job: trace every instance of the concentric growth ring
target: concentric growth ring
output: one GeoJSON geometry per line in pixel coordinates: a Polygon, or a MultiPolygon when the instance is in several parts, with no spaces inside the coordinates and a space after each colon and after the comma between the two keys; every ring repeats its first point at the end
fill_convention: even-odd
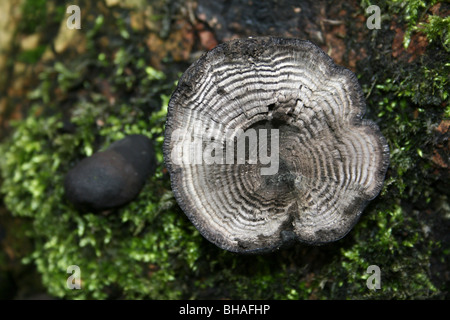
{"type": "Polygon", "coordinates": [[[335,241],[343,237],[355,224],[367,202],[375,197],[381,189],[389,159],[387,143],[374,123],[363,119],[365,104],[360,87],[353,73],[347,69],[335,65],[329,56],[311,42],[294,39],[270,38],[249,38],[224,43],[204,55],[184,73],[170,101],[166,126],[164,149],[165,161],[171,176],[172,188],[179,205],[203,236],[220,247],[234,252],[258,252],[276,249],[285,242],[295,240],[315,244],[335,241]]]}

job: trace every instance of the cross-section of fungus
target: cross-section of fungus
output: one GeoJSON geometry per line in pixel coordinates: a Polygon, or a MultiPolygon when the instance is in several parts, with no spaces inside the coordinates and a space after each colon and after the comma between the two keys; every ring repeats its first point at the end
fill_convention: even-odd
{"type": "Polygon", "coordinates": [[[374,123],[363,119],[365,104],[360,87],[354,74],[347,69],[335,65],[329,56],[311,42],[294,39],[268,38],[239,39],[222,44],[205,54],[184,73],[170,101],[166,126],[164,149],[165,162],[170,173],[174,193],[179,205],[203,236],[220,247],[234,252],[258,252],[276,249],[286,242],[296,240],[312,244],[319,244],[338,240],[347,234],[357,221],[366,204],[378,194],[382,186],[389,159],[387,143],[374,123]]]}

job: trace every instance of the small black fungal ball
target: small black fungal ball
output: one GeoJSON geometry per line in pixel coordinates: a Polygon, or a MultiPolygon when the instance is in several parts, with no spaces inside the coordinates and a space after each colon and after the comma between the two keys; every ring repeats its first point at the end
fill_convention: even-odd
{"type": "Polygon", "coordinates": [[[151,140],[143,135],[130,135],[125,138],[115,142],[105,151],[95,153],[91,156],[86,158],[81,161],[67,173],[64,183],[66,197],[78,210],[96,212],[119,207],[128,203],[134,199],[139,193],[144,185],[147,178],[155,172],[156,166],[156,161],[155,154],[151,140]]]}

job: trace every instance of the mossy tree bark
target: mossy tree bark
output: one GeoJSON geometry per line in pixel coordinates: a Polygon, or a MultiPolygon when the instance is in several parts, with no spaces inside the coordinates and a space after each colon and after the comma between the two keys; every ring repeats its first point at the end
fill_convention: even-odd
{"type": "Polygon", "coordinates": [[[300,299],[307,298],[448,298],[449,209],[449,79],[449,3],[442,1],[386,1],[380,5],[382,29],[367,29],[369,1],[241,1],[120,1],[74,1],[81,9],[82,30],[67,30],[65,7],[57,1],[1,1],[11,22],[2,31],[0,65],[0,118],[2,194],[6,208],[0,209],[0,223],[5,231],[0,258],[16,285],[21,257],[36,266],[43,283],[51,295],[59,297],[130,297],[171,298],[188,297],[300,299]],[[128,134],[143,133],[154,138],[161,148],[167,102],[177,78],[203,52],[226,40],[238,37],[271,35],[312,40],[337,62],[355,72],[362,87],[367,104],[367,118],[375,120],[389,144],[391,157],[385,185],[379,197],[368,206],[359,223],[346,238],[333,244],[316,248],[298,245],[264,256],[239,257],[222,251],[201,238],[176,205],[170,194],[169,178],[159,153],[158,176],[149,182],[138,199],[114,215],[98,216],[80,216],[61,199],[62,178],[71,163],[78,161],[128,134]],[[70,257],[76,256],[97,279],[82,293],[66,292],[59,277],[70,257]],[[383,280],[381,289],[373,292],[366,287],[367,267],[374,264],[380,266],[383,280]],[[10,235],[25,226],[33,243],[31,247],[10,235]],[[123,259],[120,268],[111,269],[111,260],[123,259]],[[127,268],[130,256],[135,267],[127,268]],[[19,120],[14,128],[11,120],[19,120]]]}

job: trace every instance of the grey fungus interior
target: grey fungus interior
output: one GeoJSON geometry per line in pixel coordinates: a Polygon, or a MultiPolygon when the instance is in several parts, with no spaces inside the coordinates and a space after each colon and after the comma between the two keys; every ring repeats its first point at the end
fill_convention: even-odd
{"type": "Polygon", "coordinates": [[[356,77],[350,70],[334,64],[331,58],[313,43],[305,40],[263,37],[233,40],[222,44],[206,53],[183,74],[169,103],[164,145],[164,159],[170,174],[173,192],[180,207],[204,237],[221,248],[238,253],[270,252],[293,240],[316,245],[338,240],[345,236],[357,222],[366,204],[380,193],[389,161],[389,151],[387,143],[376,125],[363,117],[365,112],[365,101],[356,77]]]}

